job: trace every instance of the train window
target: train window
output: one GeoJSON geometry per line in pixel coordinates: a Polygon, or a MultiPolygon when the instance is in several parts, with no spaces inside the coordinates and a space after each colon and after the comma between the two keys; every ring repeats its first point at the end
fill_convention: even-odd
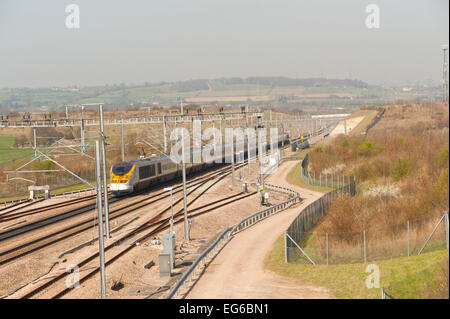
{"type": "Polygon", "coordinates": [[[157,163],[157,169],[158,175],[162,173],[162,170],[161,163],[157,163]]]}
{"type": "Polygon", "coordinates": [[[162,167],[165,172],[172,169],[176,167],[176,164],[172,163],[174,162],[169,162],[164,164],[163,163],[162,167]]]}
{"type": "Polygon", "coordinates": [[[123,175],[127,174],[131,169],[133,165],[128,163],[124,163],[126,164],[117,164],[112,166],[112,170],[113,174],[120,176],[123,175]]]}
{"type": "Polygon", "coordinates": [[[139,179],[144,179],[150,177],[155,176],[155,165],[153,164],[151,165],[150,165],[142,167],[139,168],[139,179]]]}

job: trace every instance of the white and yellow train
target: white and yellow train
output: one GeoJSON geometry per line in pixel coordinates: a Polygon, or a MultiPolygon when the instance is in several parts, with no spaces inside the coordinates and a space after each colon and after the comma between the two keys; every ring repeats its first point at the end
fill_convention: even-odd
{"type": "MultiPolygon", "coordinates": [[[[161,156],[154,156],[144,159],[121,162],[113,165],[110,171],[110,190],[114,196],[119,196],[135,192],[180,177],[182,173],[182,166],[172,161],[170,157],[163,155],[161,156]]],[[[186,175],[201,171],[210,167],[223,164],[213,162],[211,163],[193,163],[192,158],[202,154],[195,154],[200,151],[190,151],[191,160],[186,165],[186,175]]],[[[243,143],[244,154],[237,154],[234,156],[247,159],[248,151],[248,145],[246,139],[235,144],[235,149],[242,147],[239,143],[243,143]]],[[[285,144],[289,144],[289,137],[286,133],[284,136],[279,135],[278,144],[281,145],[283,138],[285,144]]],[[[222,144],[217,146],[222,148],[222,163],[225,163],[225,150],[226,144],[222,144]]],[[[251,154],[257,154],[257,149],[251,150],[251,154]]],[[[269,147],[269,143],[266,143],[267,150],[269,147]]]]}

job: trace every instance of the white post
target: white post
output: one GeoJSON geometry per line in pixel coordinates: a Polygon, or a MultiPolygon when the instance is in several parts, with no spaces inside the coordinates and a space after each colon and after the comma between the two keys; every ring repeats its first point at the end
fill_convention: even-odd
{"type": "Polygon", "coordinates": [[[121,160],[124,161],[125,161],[124,146],[124,130],[123,119],[121,116],[121,160]]]}
{"type": "Polygon", "coordinates": [[[446,246],[448,250],[449,248],[449,216],[447,211],[445,214],[446,236],[446,246]]]}
{"type": "Polygon", "coordinates": [[[173,216],[174,218],[173,211],[173,187],[168,187],[163,189],[165,190],[163,191],[170,191],[171,203],[171,212],[170,227],[170,231],[172,234],[173,230],[174,222],[173,216]]]}
{"type": "Polygon", "coordinates": [[[285,263],[288,263],[288,254],[287,239],[287,231],[285,231],[284,238],[285,254],[285,263]]]}
{"type": "Polygon", "coordinates": [[[167,153],[167,132],[166,132],[167,130],[166,125],[167,125],[166,121],[166,117],[164,114],[163,119],[163,128],[164,144],[164,152],[167,153]]]}
{"type": "Polygon", "coordinates": [[[409,219],[407,222],[407,255],[409,258],[410,254],[410,228],[409,219]]]}
{"type": "Polygon", "coordinates": [[[183,116],[184,115],[183,104],[182,98],[180,96],[180,107],[181,115],[183,116]]]}
{"type": "Polygon", "coordinates": [[[365,264],[367,262],[366,247],[366,234],[364,230],[363,233],[363,242],[364,248],[363,246],[364,256],[364,260],[365,264]]]}
{"type": "Polygon", "coordinates": [[[103,227],[102,204],[102,194],[101,181],[100,148],[98,139],[95,143],[95,153],[96,175],[96,180],[97,202],[97,212],[99,235],[99,246],[100,268],[101,294],[101,299],[106,299],[106,292],[105,269],[104,242],[103,233],[103,227]]]}
{"type": "Polygon", "coordinates": [[[36,129],[37,128],[33,128],[34,143],[35,157],[37,157],[37,151],[36,153],[37,144],[36,129]]]}
{"type": "Polygon", "coordinates": [[[84,118],[83,120],[84,114],[84,107],[82,104],[81,109],[81,124],[80,128],[81,138],[81,150],[83,154],[85,151],[85,143],[84,126],[84,118]]]}
{"type": "Polygon", "coordinates": [[[185,151],[184,130],[182,133],[182,168],[183,188],[183,194],[184,220],[185,240],[188,241],[190,240],[189,229],[187,214],[187,203],[186,182],[186,166],[185,151]]]}
{"type": "Polygon", "coordinates": [[[232,173],[232,187],[234,187],[235,171],[235,156],[234,139],[234,134],[233,130],[232,119],[230,119],[230,125],[232,130],[231,137],[231,155],[232,173]]]}
{"type": "Polygon", "coordinates": [[[106,160],[105,137],[104,132],[103,109],[103,105],[99,103],[100,123],[101,147],[102,154],[103,178],[104,200],[105,215],[105,219],[106,237],[110,238],[109,211],[108,195],[107,180],[107,165],[106,160]]]}

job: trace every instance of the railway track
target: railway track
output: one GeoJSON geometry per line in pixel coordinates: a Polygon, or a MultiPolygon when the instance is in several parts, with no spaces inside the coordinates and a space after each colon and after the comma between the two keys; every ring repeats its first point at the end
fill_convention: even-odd
{"type": "MultiPolygon", "coordinates": [[[[169,222],[170,218],[169,213],[171,206],[168,206],[151,219],[135,229],[117,239],[111,241],[105,246],[106,262],[107,266],[129,251],[138,244],[142,244],[161,231],[169,227],[169,222]]],[[[55,283],[62,281],[68,274],[64,272],[57,275],[53,275],[48,280],[40,279],[37,287],[19,297],[24,298],[30,298],[37,295],[43,290],[52,286],[48,294],[52,298],[60,298],[71,290],[61,283],[54,288],[55,283]]],[[[188,214],[190,218],[206,213],[233,202],[257,194],[255,193],[244,194],[240,193],[221,199],[209,203],[188,211],[188,214]]],[[[215,178],[208,178],[189,191],[189,195],[203,187],[199,194],[190,199],[187,205],[189,207],[208,190],[231,173],[231,169],[227,169],[216,174],[215,178]]],[[[80,277],[80,282],[86,280],[99,271],[99,269],[96,264],[98,255],[98,250],[86,258],[76,263],[79,267],[83,267],[87,269],[80,277]]],[[[178,223],[183,221],[183,210],[181,207],[174,215],[174,222],[178,223]]],[[[174,205],[181,202],[182,198],[174,202],[174,205]]]]}
{"type": "MultiPolygon", "coordinates": [[[[26,211],[16,212],[10,215],[10,211],[0,215],[0,224],[6,222],[41,213],[64,207],[68,207],[73,205],[91,201],[91,203],[89,203],[84,206],[73,209],[36,221],[0,233],[0,242],[5,239],[13,237],[12,233],[18,235],[37,228],[40,226],[44,226],[84,213],[95,208],[96,202],[96,195],[88,195],[83,197],[62,202],[35,208],[26,211]]],[[[144,190],[126,197],[115,197],[109,199],[110,203],[126,200],[148,193],[149,190],[144,190]]],[[[211,175],[216,172],[210,172],[200,177],[194,178],[188,181],[188,185],[193,182],[211,175]]],[[[174,189],[178,189],[183,186],[179,185],[174,187],[174,189]]],[[[16,225],[10,225],[6,227],[9,228],[16,225]]],[[[164,193],[162,192],[156,195],[164,193]]]]}
{"type": "MultiPolygon", "coordinates": [[[[0,251],[0,265],[5,264],[38,250],[44,248],[88,230],[95,226],[96,222],[95,217],[89,216],[73,224],[46,235],[41,236],[20,244],[0,251]]],[[[4,241],[37,229],[54,224],[54,223],[95,210],[95,203],[63,213],[56,216],[49,217],[39,221],[25,225],[0,233],[0,242],[4,241]]],[[[170,196],[167,192],[162,191],[142,201],[128,203],[119,207],[111,207],[110,214],[110,221],[137,210],[155,203],[170,196]]],[[[201,178],[190,181],[187,186],[190,190],[189,194],[196,190],[200,186],[210,179],[223,172],[229,172],[230,168],[225,168],[201,178]]],[[[174,187],[173,195],[182,192],[182,185],[174,187]]],[[[182,198],[174,202],[174,206],[182,200],[182,198]]]]}
{"type": "Polygon", "coordinates": [[[90,195],[85,197],[81,198],[74,199],[62,202],[35,208],[26,211],[16,212],[12,213],[10,212],[0,215],[0,223],[15,220],[20,218],[37,214],[52,210],[54,209],[66,207],[85,202],[90,201],[95,201],[96,195],[90,195]]]}
{"type": "MultiPolygon", "coordinates": [[[[117,239],[107,240],[107,246],[105,247],[106,257],[106,265],[110,264],[129,251],[138,244],[143,244],[152,238],[156,234],[169,227],[170,216],[166,216],[172,207],[168,206],[151,219],[130,232],[117,239]]],[[[93,227],[96,223],[95,219],[90,218],[75,225],[46,236],[37,239],[0,253],[0,265],[16,259],[20,257],[75,235],[93,227]]],[[[187,203],[188,208],[209,189],[226,176],[231,173],[231,168],[228,167],[211,174],[211,178],[206,178],[202,177],[198,179],[198,183],[189,185],[190,190],[188,196],[201,187],[205,187],[202,191],[187,203]],[[206,185],[209,181],[210,185],[206,185]]],[[[257,192],[246,194],[240,193],[214,201],[200,207],[188,210],[189,219],[209,212],[221,207],[256,194],[257,192]]],[[[115,209],[110,212],[110,220],[146,206],[150,205],[162,199],[171,196],[166,192],[161,192],[148,199],[137,203],[131,203],[115,209]]],[[[63,272],[48,278],[40,278],[38,286],[31,291],[20,295],[21,298],[27,298],[36,297],[42,291],[50,287],[54,287],[57,282],[65,278],[68,274],[63,272]]],[[[86,280],[99,271],[99,267],[95,263],[97,262],[98,250],[76,264],[80,267],[89,266],[80,278],[80,282],[86,280]],[[94,264],[90,266],[91,261],[94,264]]],[[[58,298],[63,296],[69,292],[71,288],[56,285],[55,292],[49,292],[50,298],[58,298]]],[[[174,215],[174,223],[177,224],[183,221],[183,209],[179,209],[174,215]]],[[[174,187],[174,194],[181,192],[181,185],[174,187]]],[[[180,203],[183,199],[181,198],[173,203],[173,205],[180,203]]],[[[246,164],[236,165],[238,169],[246,164]]],[[[2,217],[10,217],[11,214],[2,217]]],[[[27,212],[34,213],[37,211],[27,212]]]]}
{"type": "Polygon", "coordinates": [[[32,201],[31,199],[23,201],[4,207],[0,208],[0,216],[19,210],[32,205],[39,202],[45,200],[42,198],[32,201]]]}

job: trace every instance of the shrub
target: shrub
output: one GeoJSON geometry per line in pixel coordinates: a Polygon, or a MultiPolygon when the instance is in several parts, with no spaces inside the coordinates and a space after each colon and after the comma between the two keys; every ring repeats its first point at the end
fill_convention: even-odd
{"type": "Polygon", "coordinates": [[[350,144],[348,138],[346,138],[342,141],[341,146],[345,148],[349,147],[350,144]]]}
{"type": "Polygon", "coordinates": [[[314,152],[318,153],[322,153],[323,152],[323,148],[320,146],[319,146],[315,148],[314,151],[314,152]]]}
{"type": "Polygon", "coordinates": [[[411,172],[412,168],[412,164],[409,158],[398,158],[392,170],[392,177],[394,181],[398,181],[409,174],[411,172]]]}
{"type": "Polygon", "coordinates": [[[373,168],[374,176],[379,177],[385,177],[390,176],[390,169],[391,171],[390,163],[386,161],[380,159],[376,159],[372,164],[373,168]]]}
{"type": "Polygon", "coordinates": [[[357,149],[357,154],[360,156],[369,156],[373,154],[374,150],[374,143],[372,142],[366,141],[359,145],[357,149]]]}
{"type": "Polygon", "coordinates": [[[449,148],[448,146],[443,148],[438,152],[437,159],[437,163],[439,168],[443,168],[449,165],[449,148]]]}
{"type": "Polygon", "coordinates": [[[74,139],[74,136],[72,132],[70,131],[64,134],[64,138],[69,140],[74,139]]]}
{"type": "Polygon", "coordinates": [[[352,171],[351,175],[354,175],[358,183],[361,182],[365,181],[373,177],[372,172],[372,171],[369,164],[365,163],[356,168],[356,169],[352,171]]]}

